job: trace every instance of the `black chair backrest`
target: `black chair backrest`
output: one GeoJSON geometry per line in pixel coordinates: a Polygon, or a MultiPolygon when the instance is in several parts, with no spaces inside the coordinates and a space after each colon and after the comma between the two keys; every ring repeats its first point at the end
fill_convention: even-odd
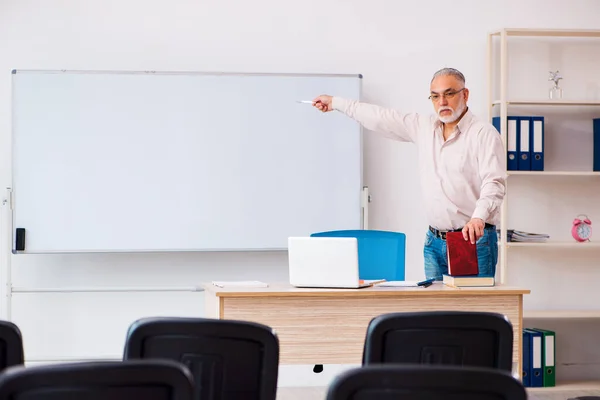
{"type": "Polygon", "coordinates": [[[15,324],[9,321],[0,321],[0,371],[11,366],[24,365],[24,353],[22,337],[20,330],[15,324]]]}
{"type": "Polygon", "coordinates": [[[368,325],[363,354],[363,365],[385,363],[403,363],[445,365],[458,365],[495,368],[512,372],[514,338],[512,325],[504,315],[486,312],[450,311],[432,311],[426,312],[391,313],[375,317],[368,325]]]}
{"type": "Polygon", "coordinates": [[[189,371],[182,364],[169,360],[136,360],[131,362],[121,361],[75,363],[36,366],[32,367],[16,366],[6,369],[0,376],[0,400],[129,400],[133,399],[154,400],[193,400],[193,380],[189,371]]]}
{"type": "Polygon", "coordinates": [[[145,318],[137,321],[130,326],[127,336],[123,359],[164,358],[182,362],[192,373],[195,383],[195,399],[210,400],[246,399],[265,400],[274,400],[276,396],[279,361],[279,343],[277,337],[271,328],[260,324],[250,322],[199,318],[145,318]]]}
{"type": "Polygon", "coordinates": [[[511,376],[508,372],[496,369],[473,367],[463,367],[443,365],[431,366],[420,364],[379,364],[350,369],[340,374],[333,380],[328,389],[326,400],[507,400],[527,400],[527,393],[521,382],[511,376]]]}

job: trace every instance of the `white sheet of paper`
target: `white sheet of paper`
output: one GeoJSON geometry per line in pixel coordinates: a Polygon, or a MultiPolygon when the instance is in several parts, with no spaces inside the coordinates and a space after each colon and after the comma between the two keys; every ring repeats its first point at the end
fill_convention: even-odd
{"type": "Polygon", "coordinates": [[[258,281],[213,281],[212,284],[218,287],[268,287],[268,284],[258,281]]]}
{"type": "Polygon", "coordinates": [[[418,287],[417,281],[387,281],[376,285],[376,286],[387,287],[418,287]]]}
{"type": "Polygon", "coordinates": [[[382,279],[377,279],[375,280],[363,280],[361,281],[365,284],[376,284],[386,280],[382,279]]]}

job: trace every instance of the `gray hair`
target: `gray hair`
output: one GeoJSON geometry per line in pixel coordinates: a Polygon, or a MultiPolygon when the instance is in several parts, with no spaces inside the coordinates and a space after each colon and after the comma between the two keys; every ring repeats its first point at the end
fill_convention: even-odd
{"type": "Polygon", "coordinates": [[[450,75],[454,77],[460,81],[464,86],[465,82],[465,78],[463,74],[459,71],[457,69],[451,68],[443,68],[435,72],[435,73],[432,78],[432,83],[435,78],[436,78],[440,76],[450,75]]]}

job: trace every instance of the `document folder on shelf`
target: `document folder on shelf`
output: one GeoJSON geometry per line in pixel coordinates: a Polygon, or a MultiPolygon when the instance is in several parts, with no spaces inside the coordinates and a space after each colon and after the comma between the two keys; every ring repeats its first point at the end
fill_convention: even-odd
{"type": "Polygon", "coordinates": [[[593,119],[593,171],[600,171],[600,118],[595,118],[597,119],[593,119]]]}
{"type": "Polygon", "coordinates": [[[531,339],[529,333],[524,329],[522,329],[522,382],[525,387],[531,387],[531,381],[530,377],[531,373],[531,361],[532,357],[531,348],[531,339]]]}
{"type": "Polygon", "coordinates": [[[530,128],[531,136],[530,134],[531,158],[531,171],[544,171],[544,133],[545,128],[544,123],[544,116],[531,116],[530,128]]]}
{"type": "Polygon", "coordinates": [[[518,170],[525,171],[531,171],[531,155],[530,132],[530,123],[531,121],[529,117],[517,117],[519,122],[517,126],[517,135],[519,139],[518,154],[518,170]]]}
{"type": "MultiPolygon", "coordinates": [[[[507,170],[518,170],[518,155],[519,139],[518,135],[517,122],[519,117],[509,116],[507,118],[507,170]]],[[[492,117],[492,123],[497,130],[501,133],[500,121],[500,117],[492,117]]]]}
{"type": "Polygon", "coordinates": [[[536,328],[532,328],[532,330],[542,333],[542,355],[543,377],[543,387],[554,387],[556,382],[555,371],[555,332],[553,331],[536,328]]]}
{"type": "Polygon", "coordinates": [[[529,329],[524,329],[526,337],[524,335],[524,342],[526,339],[529,343],[530,362],[529,367],[530,387],[543,387],[542,353],[542,334],[537,331],[529,329]]]}

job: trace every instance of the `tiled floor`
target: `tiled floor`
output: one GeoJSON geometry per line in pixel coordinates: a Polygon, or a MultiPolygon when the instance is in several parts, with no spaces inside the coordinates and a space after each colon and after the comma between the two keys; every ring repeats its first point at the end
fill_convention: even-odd
{"type": "Polygon", "coordinates": [[[324,400],[326,395],[326,387],[301,387],[297,388],[289,387],[278,388],[277,396],[277,400],[313,400],[311,399],[320,400],[324,400]]]}
{"type": "MultiPolygon", "coordinates": [[[[540,391],[530,392],[529,393],[528,399],[533,400],[561,400],[574,399],[580,396],[600,396],[600,390],[564,390],[566,391],[538,392],[540,391]]],[[[600,397],[597,398],[600,399],[600,397]]]]}
{"type": "MultiPolygon", "coordinates": [[[[278,388],[277,400],[325,400],[326,392],[326,387],[301,387],[297,388],[289,387],[278,388]]],[[[573,390],[540,392],[538,389],[529,393],[529,400],[565,400],[575,398],[578,396],[600,396],[600,389],[593,390],[573,390]]]]}

